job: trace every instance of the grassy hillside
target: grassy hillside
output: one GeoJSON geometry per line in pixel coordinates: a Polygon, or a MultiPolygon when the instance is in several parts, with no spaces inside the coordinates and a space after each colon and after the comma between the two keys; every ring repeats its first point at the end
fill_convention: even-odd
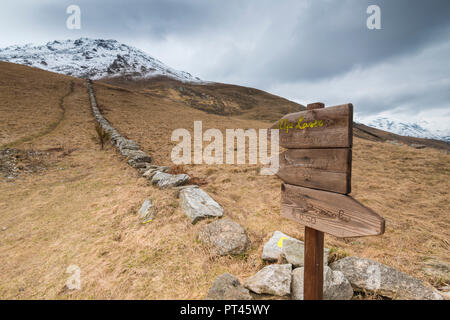
{"type": "MultiPolygon", "coordinates": [[[[280,181],[274,177],[259,176],[257,166],[192,166],[181,168],[204,183],[202,187],[225,208],[224,216],[229,217],[246,227],[252,242],[251,250],[245,255],[233,257],[216,257],[197,241],[197,233],[208,221],[192,225],[181,210],[172,190],[157,190],[125,163],[111,147],[101,150],[95,139],[94,123],[84,81],[30,68],[3,63],[0,67],[0,80],[11,89],[0,90],[2,144],[13,144],[16,149],[39,151],[33,160],[39,162],[41,170],[25,170],[30,162],[20,156],[15,161],[22,166],[17,177],[9,181],[3,175],[0,179],[0,227],[7,227],[0,235],[0,298],[115,299],[202,299],[217,275],[230,271],[244,281],[264,265],[260,258],[263,245],[276,229],[303,240],[303,227],[280,217],[280,181]],[[82,289],[78,291],[65,291],[66,270],[69,265],[78,265],[81,270],[82,289]],[[141,225],[136,212],[146,197],[151,198],[157,210],[154,222],[141,225]]],[[[440,284],[442,280],[425,274],[422,269],[427,259],[436,258],[449,263],[450,235],[449,202],[450,178],[450,161],[448,153],[434,149],[416,149],[406,146],[355,138],[353,156],[353,196],[386,218],[386,232],[384,236],[355,239],[340,239],[326,235],[326,247],[337,249],[339,255],[351,254],[380,261],[433,284],[440,284]]],[[[122,133],[134,140],[160,164],[170,165],[170,151],[175,144],[169,140],[173,129],[182,128],[192,131],[194,120],[203,120],[204,128],[267,128],[273,119],[268,115],[267,121],[249,120],[250,114],[221,115],[192,108],[182,95],[166,95],[168,88],[158,89],[94,82],[98,103],[104,114],[122,133]]],[[[233,89],[228,85],[220,95],[233,96],[233,89]]],[[[246,99],[241,87],[236,87],[238,99],[246,99]]],[[[12,165],[1,161],[2,167],[12,165]]]]}
{"type": "Polygon", "coordinates": [[[130,89],[134,91],[160,98],[167,98],[174,102],[180,102],[193,108],[213,114],[229,116],[233,116],[244,119],[276,121],[286,114],[302,110],[306,107],[302,105],[257,89],[227,84],[218,83],[200,84],[184,83],[164,77],[158,77],[145,80],[133,81],[127,78],[118,77],[101,81],[103,83],[112,84],[112,85],[130,89]]]}

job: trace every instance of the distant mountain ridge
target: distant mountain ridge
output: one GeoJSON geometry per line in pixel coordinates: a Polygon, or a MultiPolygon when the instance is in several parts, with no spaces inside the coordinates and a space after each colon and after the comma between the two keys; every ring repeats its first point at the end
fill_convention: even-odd
{"type": "Polygon", "coordinates": [[[82,38],[75,40],[53,41],[43,45],[34,45],[30,44],[22,46],[14,45],[0,50],[0,60],[8,62],[30,66],[54,72],[77,77],[97,79],[109,77],[124,76],[129,76],[140,79],[158,76],[165,76],[185,82],[197,82],[202,81],[188,72],[176,70],[168,66],[144,52],[136,48],[120,43],[115,40],[82,38]]]}
{"type": "Polygon", "coordinates": [[[440,140],[450,142],[450,130],[445,131],[428,129],[417,123],[411,122],[403,122],[392,120],[388,118],[384,117],[379,117],[374,119],[365,121],[363,120],[358,121],[368,126],[393,133],[403,136],[415,137],[420,138],[440,140]]]}

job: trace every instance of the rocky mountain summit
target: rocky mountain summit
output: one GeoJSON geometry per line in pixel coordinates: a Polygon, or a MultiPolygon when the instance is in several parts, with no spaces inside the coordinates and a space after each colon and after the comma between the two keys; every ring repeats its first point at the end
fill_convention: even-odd
{"type": "Polygon", "coordinates": [[[165,76],[185,82],[197,82],[201,80],[187,72],[175,70],[139,49],[126,45],[115,40],[82,38],[75,40],[53,41],[43,45],[28,44],[23,46],[16,45],[0,49],[0,61],[4,61],[19,64],[30,66],[54,72],[77,77],[96,79],[123,76],[129,76],[136,79],[143,79],[158,76],[165,76]]]}

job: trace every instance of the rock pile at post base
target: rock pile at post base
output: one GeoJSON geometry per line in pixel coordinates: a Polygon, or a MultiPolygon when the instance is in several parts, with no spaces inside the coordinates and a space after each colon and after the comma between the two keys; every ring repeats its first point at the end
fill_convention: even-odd
{"type": "MultiPolygon", "coordinates": [[[[323,300],[351,300],[356,292],[375,294],[386,299],[411,300],[443,300],[445,292],[441,293],[437,290],[421,281],[395,269],[372,260],[355,257],[346,257],[335,262],[327,267],[325,258],[323,293],[323,300]]],[[[245,281],[244,285],[256,299],[260,295],[267,295],[280,299],[302,300],[304,297],[303,293],[304,281],[304,266],[296,267],[290,262],[282,264],[273,264],[266,266],[245,281]]],[[[284,250],[286,241],[296,244],[299,254],[303,256],[303,242],[276,230],[271,238],[265,243],[262,254],[262,259],[266,261],[279,261],[281,255],[286,262],[288,256],[284,250]]],[[[208,299],[221,299],[229,289],[229,285],[225,285],[219,277],[212,287],[212,292],[222,292],[221,295],[208,295],[208,299]]],[[[298,261],[298,257],[294,259],[291,256],[290,261],[298,261]]],[[[440,263],[440,269],[446,269],[444,265],[440,263]]],[[[236,279],[235,277],[230,275],[230,279],[236,279]]],[[[327,248],[324,255],[328,256],[327,248]]]]}
{"type": "Polygon", "coordinates": [[[292,265],[290,264],[286,264],[282,265],[278,264],[274,264],[265,267],[251,277],[246,281],[244,286],[254,292],[258,294],[266,294],[280,296],[286,296],[291,293],[292,265]]]}
{"type": "MultiPolygon", "coordinates": [[[[353,291],[352,287],[350,283],[341,271],[334,271],[330,269],[330,267],[326,266],[324,267],[323,290],[323,300],[350,300],[353,296],[353,291]]],[[[293,270],[292,275],[292,283],[291,290],[292,299],[299,300],[304,300],[304,267],[300,267],[293,270]]]]}

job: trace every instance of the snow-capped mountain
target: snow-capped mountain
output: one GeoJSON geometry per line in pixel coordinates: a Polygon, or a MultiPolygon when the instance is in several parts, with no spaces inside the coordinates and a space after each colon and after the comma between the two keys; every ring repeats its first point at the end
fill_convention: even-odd
{"type": "Polygon", "coordinates": [[[432,129],[433,126],[429,123],[423,120],[420,125],[416,123],[412,122],[402,122],[394,120],[384,117],[379,117],[374,119],[362,119],[356,120],[359,122],[371,127],[379,129],[400,135],[405,136],[441,140],[450,142],[450,130],[442,130],[432,129]]]}
{"type": "Polygon", "coordinates": [[[136,48],[120,43],[115,40],[110,40],[82,38],[75,40],[54,41],[43,45],[34,45],[30,44],[22,46],[11,46],[6,48],[0,49],[0,60],[35,67],[49,71],[85,78],[95,79],[125,75],[129,75],[138,78],[144,78],[161,75],[167,76],[182,81],[197,82],[201,80],[186,72],[173,69],[142,51],[136,48]]]}

